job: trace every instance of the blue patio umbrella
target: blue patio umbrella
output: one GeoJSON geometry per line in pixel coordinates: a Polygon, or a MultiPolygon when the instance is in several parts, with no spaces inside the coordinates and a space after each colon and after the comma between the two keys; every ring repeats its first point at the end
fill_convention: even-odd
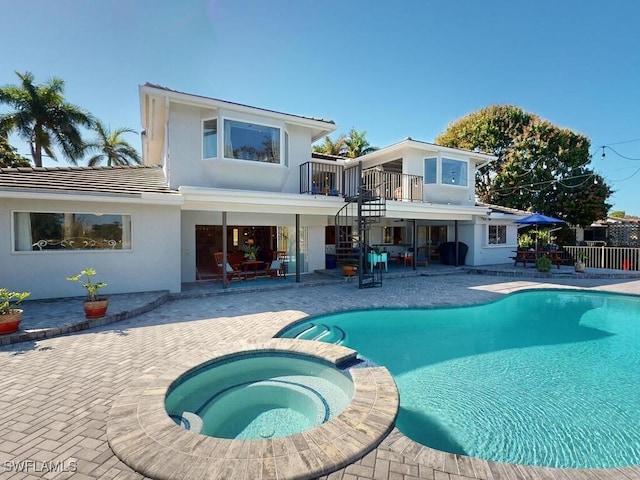
{"type": "Polygon", "coordinates": [[[553,225],[561,223],[565,223],[565,221],[563,220],[541,214],[535,213],[518,220],[514,223],[525,225],[532,225],[536,227],[536,249],[537,251],[537,246],[538,234],[537,227],[540,225],[553,225]]]}
{"type": "Polygon", "coordinates": [[[559,219],[541,214],[535,213],[516,221],[515,223],[527,225],[549,225],[561,223],[565,223],[564,220],[559,219]]]}

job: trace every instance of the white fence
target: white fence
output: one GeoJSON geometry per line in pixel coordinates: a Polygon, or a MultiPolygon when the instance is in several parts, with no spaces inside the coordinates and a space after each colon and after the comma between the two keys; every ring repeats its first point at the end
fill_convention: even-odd
{"type": "Polygon", "coordinates": [[[588,258],[585,262],[587,267],[598,268],[640,271],[640,248],[630,247],[585,246],[564,246],[562,247],[570,258],[571,263],[575,261],[578,252],[584,252],[588,258]]]}

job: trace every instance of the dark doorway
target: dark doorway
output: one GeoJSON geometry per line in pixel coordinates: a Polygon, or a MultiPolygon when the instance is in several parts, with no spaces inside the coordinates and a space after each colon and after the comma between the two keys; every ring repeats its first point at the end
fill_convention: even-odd
{"type": "MultiPolygon", "coordinates": [[[[277,226],[251,226],[229,225],[227,229],[227,246],[228,254],[241,258],[245,252],[245,247],[250,246],[257,248],[256,259],[264,261],[272,261],[273,251],[277,250],[277,226]]],[[[195,230],[196,267],[201,276],[209,276],[215,272],[214,259],[214,252],[222,252],[222,225],[196,225],[195,230]]]]}

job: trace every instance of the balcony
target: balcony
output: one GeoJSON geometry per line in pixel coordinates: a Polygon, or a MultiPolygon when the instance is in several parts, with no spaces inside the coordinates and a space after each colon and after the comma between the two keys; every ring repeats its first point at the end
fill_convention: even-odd
{"type": "Polygon", "coordinates": [[[319,161],[311,161],[300,165],[300,194],[307,194],[337,196],[344,196],[344,168],[343,166],[330,161],[323,162],[319,161]]]}
{"type": "Polygon", "coordinates": [[[363,171],[362,184],[363,188],[372,192],[374,196],[380,197],[389,200],[409,202],[423,202],[423,177],[419,176],[396,173],[381,171],[375,168],[363,171]]]}
{"type": "Polygon", "coordinates": [[[358,169],[356,165],[345,169],[342,165],[331,162],[310,161],[300,165],[300,193],[335,196],[356,197],[360,186],[374,197],[379,197],[388,200],[411,202],[423,202],[423,177],[419,176],[381,171],[375,168],[364,170],[361,179],[358,178],[358,169]]]}

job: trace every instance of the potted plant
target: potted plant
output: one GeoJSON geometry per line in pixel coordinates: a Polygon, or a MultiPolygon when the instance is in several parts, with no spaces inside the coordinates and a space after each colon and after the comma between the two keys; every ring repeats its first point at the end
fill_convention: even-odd
{"type": "Polygon", "coordinates": [[[246,244],[242,246],[242,249],[244,253],[244,258],[248,260],[256,260],[257,256],[257,253],[259,249],[259,246],[255,246],[250,244],[246,244]]]}
{"type": "Polygon", "coordinates": [[[101,282],[96,282],[91,279],[97,273],[95,269],[89,268],[82,270],[78,275],[67,277],[67,280],[71,281],[80,282],[87,291],[89,299],[84,301],[84,309],[86,318],[100,318],[104,316],[108,308],[108,299],[99,297],[99,290],[108,284],[101,282]],[[86,277],[86,282],[83,283],[82,277],[86,277]]]}
{"type": "Polygon", "coordinates": [[[584,273],[586,267],[586,263],[585,263],[588,258],[585,252],[583,251],[578,251],[576,254],[575,271],[579,273],[584,273]]]}
{"type": "Polygon", "coordinates": [[[342,262],[342,267],[344,275],[344,276],[348,277],[352,277],[356,275],[358,266],[358,261],[354,259],[347,259],[342,262]]]}
{"type": "Polygon", "coordinates": [[[0,334],[5,334],[14,332],[18,330],[22,317],[23,310],[18,308],[21,302],[29,296],[31,292],[12,292],[5,288],[0,288],[0,334]]]}
{"type": "Polygon", "coordinates": [[[536,267],[539,272],[549,272],[552,265],[552,262],[550,258],[546,255],[542,255],[536,259],[536,267]]]}

